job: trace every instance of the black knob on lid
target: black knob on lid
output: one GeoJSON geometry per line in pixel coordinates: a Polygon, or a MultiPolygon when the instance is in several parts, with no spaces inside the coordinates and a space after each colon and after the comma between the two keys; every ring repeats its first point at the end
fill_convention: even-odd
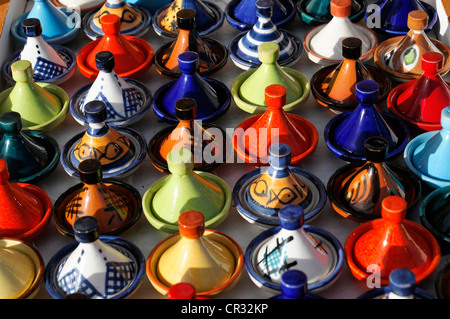
{"type": "Polygon", "coordinates": [[[191,120],[195,119],[196,113],[195,114],[197,105],[195,99],[189,98],[184,98],[177,100],[175,104],[176,116],[179,120],[191,120]]]}
{"type": "Polygon", "coordinates": [[[86,102],[85,109],[85,113],[86,119],[88,123],[99,123],[104,122],[107,118],[106,104],[102,101],[96,100],[94,100],[87,103],[86,102]]]}
{"type": "Polygon", "coordinates": [[[95,159],[86,159],[88,160],[84,160],[78,165],[78,169],[81,181],[87,184],[95,184],[101,181],[102,177],[102,170],[101,165],[99,161],[95,159]]]}
{"type": "Polygon", "coordinates": [[[365,154],[367,161],[380,163],[385,161],[388,155],[388,151],[389,143],[385,138],[376,136],[374,137],[367,138],[364,144],[365,146],[365,154]]]}
{"type": "Polygon", "coordinates": [[[109,51],[102,51],[98,53],[95,55],[96,66],[99,71],[103,71],[108,73],[112,72],[115,66],[115,62],[113,53],[109,51]]]}
{"type": "Polygon", "coordinates": [[[355,60],[360,58],[362,53],[362,43],[361,39],[353,37],[348,37],[350,38],[345,38],[342,42],[342,54],[344,58],[355,60]]]}
{"type": "Polygon", "coordinates": [[[186,30],[194,30],[196,25],[196,11],[192,9],[182,9],[178,11],[177,16],[177,25],[179,29],[186,30]]]}
{"type": "Polygon", "coordinates": [[[22,21],[22,28],[23,32],[26,37],[36,37],[41,35],[42,33],[42,27],[39,19],[33,18],[29,18],[22,21]]]}
{"type": "Polygon", "coordinates": [[[77,241],[81,243],[88,243],[93,242],[99,238],[99,230],[98,223],[96,218],[91,216],[86,216],[76,219],[73,225],[74,232],[74,236],[77,241]]]}

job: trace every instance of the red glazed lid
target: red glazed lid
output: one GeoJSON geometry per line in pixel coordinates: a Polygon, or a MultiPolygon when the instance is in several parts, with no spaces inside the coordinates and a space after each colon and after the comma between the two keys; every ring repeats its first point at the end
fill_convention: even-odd
{"type": "Polygon", "coordinates": [[[168,299],[207,299],[206,297],[196,296],[196,291],[195,287],[191,284],[186,282],[182,282],[173,285],[169,288],[168,293],[168,299]]]}
{"type": "Polygon", "coordinates": [[[331,14],[335,17],[346,17],[350,16],[351,12],[351,0],[332,0],[330,4],[330,10],[331,14]]]}

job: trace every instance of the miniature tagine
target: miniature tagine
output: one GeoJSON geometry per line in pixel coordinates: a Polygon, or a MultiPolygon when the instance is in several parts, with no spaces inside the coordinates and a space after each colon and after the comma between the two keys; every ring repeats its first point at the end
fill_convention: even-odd
{"type": "Polygon", "coordinates": [[[317,295],[309,293],[307,288],[307,278],[304,272],[294,269],[285,271],[281,276],[280,287],[281,293],[269,299],[325,299],[317,295]]]}
{"type": "Polygon", "coordinates": [[[369,277],[376,278],[379,283],[384,286],[389,284],[389,276],[393,270],[401,268],[412,270],[418,284],[434,272],[439,263],[441,253],[438,243],[432,234],[422,226],[414,222],[405,219],[407,204],[403,198],[396,196],[389,196],[384,199],[382,205],[382,218],[377,219],[363,223],[351,232],[347,238],[344,247],[348,265],[354,277],[359,280],[365,280],[369,277]]]}
{"type": "Polygon", "coordinates": [[[267,109],[265,102],[265,88],[270,85],[275,84],[283,85],[286,89],[286,105],[282,108],[287,112],[291,112],[296,110],[307,102],[310,92],[310,84],[308,78],[298,71],[287,67],[282,67],[278,64],[279,54],[279,45],[274,42],[263,42],[258,47],[258,54],[261,65],[244,72],[235,79],[231,86],[231,94],[237,106],[243,110],[251,114],[264,113],[267,109]]]}
{"type": "Polygon", "coordinates": [[[84,216],[92,216],[96,218],[98,223],[98,231],[100,235],[108,235],[115,236],[123,233],[133,227],[140,217],[142,211],[140,194],[134,187],[118,180],[108,179],[103,179],[101,166],[99,161],[95,159],[88,159],[81,162],[78,167],[81,183],[73,186],[62,193],[57,199],[54,205],[53,212],[55,223],[57,228],[62,234],[70,237],[74,237],[73,226],[75,221],[84,216]]]}
{"type": "Polygon", "coordinates": [[[278,213],[281,208],[287,205],[298,205],[303,209],[305,221],[310,221],[318,215],[324,206],[327,200],[326,189],[320,179],[308,172],[296,167],[290,166],[291,158],[291,152],[290,147],[286,144],[272,144],[269,150],[269,160],[270,166],[254,170],[242,176],[236,183],[233,190],[233,200],[237,210],[245,220],[258,225],[264,228],[279,226],[279,222],[278,213]]]}
{"type": "Polygon", "coordinates": [[[32,80],[33,76],[33,71],[31,63],[26,60],[22,60],[13,63],[11,66],[12,76],[15,82],[14,86],[7,89],[0,93],[0,114],[8,112],[18,112],[21,116],[23,129],[33,131],[48,131],[56,127],[64,121],[69,109],[69,96],[63,89],[50,83],[35,82],[32,80]]]}
{"type": "MultiPolygon", "coordinates": [[[[225,13],[228,23],[234,28],[241,31],[251,29],[257,22],[258,18],[255,4],[257,0],[232,0],[227,5],[225,9],[225,13]]],[[[291,0],[274,0],[272,22],[278,27],[284,27],[291,23],[295,18],[296,14],[295,3],[291,0]]]]}
{"type": "Polygon", "coordinates": [[[76,57],[74,52],[70,49],[64,46],[58,45],[49,45],[42,37],[42,28],[39,19],[25,19],[22,23],[22,27],[26,40],[25,46],[10,56],[3,65],[2,70],[3,75],[10,85],[14,83],[11,73],[11,64],[19,60],[26,60],[30,61],[33,67],[33,81],[38,82],[48,82],[57,85],[66,81],[72,77],[76,70],[76,57]]]}
{"type": "Polygon", "coordinates": [[[221,43],[215,39],[203,37],[198,34],[196,30],[196,11],[192,9],[182,9],[177,12],[177,24],[179,31],[176,39],[160,47],[155,54],[155,65],[159,73],[173,77],[179,77],[181,74],[178,64],[178,56],[182,53],[188,51],[196,52],[199,56],[198,65],[198,73],[203,76],[211,75],[223,67],[226,63],[228,59],[228,49],[221,43]]]}
{"type": "Polygon", "coordinates": [[[439,240],[443,243],[450,244],[450,226],[448,222],[450,214],[450,203],[449,198],[450,190],[450,186],[447,186],[436,189],[424,198],[420,206],[420,220],[422,225],[426,228],[439,240]]]}
{"type": "Polygon", "coordinates": [[[245,253],[245,264],[250,277],[257,286],[273,291],[281,291],[281,277],[284,272],[295,269],[304,272],[308,280],[307,286],[309,291],[318,291],[330,286],[340,275],[343,268],[344,254],[341,244],[333,235],[322,229],[309,225],[304,225],[304,217],[302,208],[297,205],[287,205],[280,209],[279,214],[280,226],[265,231],[253,239],[249,244],[245,253]]]}
{"type": "Polygon", "coordinates": [[[388,95],[391,90],[392,83],[389,77],[382,71],[377,68],[367,64],[363,64],[360,59],[361,55],[361,39],[351,37],[342,40],[342,53],[343,61],[339,63],[324,67],[318,70],[311,78],[311,85],[313,94],[319,104],[326,107],[330,108],[333,112],[338,113],[354,110],[358,105],[356,97],[356,83],[366,80],[372,80],[378,83],[379,87],[379,102],[383,101],[388,95]]]}
{"type": "Polygon", "coordinates": [[[17,183],[9,182],[9,173],[6,161],[0,158],[0,205],[2,209],[0,213],[0,237],[8,238],[12,238],[25,241],[30,241],[34,239],[42,233],[50,222],[51,218],[52,202],[47,193],[42,189],[31,184],[23,183],[17,183]]]}
{"type": "Polygon", "coordinates": [[[450,49],[441,42],[435,39],[430,38],[425,34],[424,30],[428,22],[428,17],[424,11],[417,10],[409,13],[408,20],[408,26],[410,30],[406,35],[387,39],[378,46],[374,54],[374,61],[378,67],[393,77],[396,81],[403,82],[419,78],[424,73],[421,66],[423,54],[427,52],[437,52],[442,54],[444,58],[443,66],[439,72],[443,77],[450,69],[450,49]]]}
{"type": "Polygon", "coordinates": [[[101,101],[91,101],[85,105],[85,113],[88,124],[86,131],[75,135],[64,145],[61,151],[61,163],[65,171],[71,176],[79,177],[78,166],[83,160],[90,159],[95,159],[99,160],[102,168],[104,178],[115,177],[122,177],[127,176],[136,170],[145,158],[147,150],[146,140],[139,133],[132,129],[127,127],[111,127],[105,122],[107,117],[106,104],[101,101]]]}
{"type": "Polygon", "coordinates": [[[410,132],[406,124],[400,119],[386,112],[382,112],[376,104],[379,100],[378,96],[379,86],[377,82],[368,80],[357,83],[356,88],[356,95],[359,105],[355,110],[343,113],[333,118],[326,126],[324,134],[326,145],[335,156],[341,159],[349,162],[360,161],[365,161],[365,148],[364,144],[368,137],[377,136],[385,138],[389,143],[388,160],[404,151],[410,137],[410,132]]]}
{"type": "Polygon", "coordinates": [[[255,3],[258,20],[250,30],[242,32],[232,39],[229,45],[230,56],[234,63],[240,68],[246,70],[257,67],[261,64],[258,53],[258,46],[264,42],[274,42],[278,44],[280,49],[278,64],[282,66],[289,66],[297,62],[301,54],[303,47],[300,39],[295,35],[286,30],[279,30],[271,19],[273,15],[273,6],[274,4],[272,0],[259,0],[255,3]]]}
{"type": "Polygon", "coordinates": [[[338,63],[342,60],[342,40],[350,37],[357,38],[361,41],[360,54],[360,60],[364,62],[371,59],[378,44],[378,40],[373,32],[365,26],[353,23],[348,18],[351,13],[351,8],[352,4],[351,0],[332,0],[330,4],[331,10],[333,17],[328,23],[314,28],[307,33],[304,39],[304,46],[310,60],[321,65],[328,65],[338,63]]]}
{"type": "Polygon", "coordinates": [[[446,82],[439,73],[443,66],[443,55],[437,52],[427,52],[422,55],[422,69],[424,72],[419,79],[406,82],[397,86],[390,92],[387,102],[388,109],[394,114],[409,123],[421,129],[428,131],[434,131],[442,129],[440,121],[442,111],[445,107],[450,106],[450,82],[446,82]]]}
{"type": "Polygon", "coordinates": [[[231,237],[221,232],[205,228],[205,220],[203,214],[197,211],[185,211],[178,218],[179,232],[164,239],[153,248],[148,257],[146,265],[147,275],[152,285],[159,293],[166,295],[171,286],[180,282],[186,282],[192,284],[195,288],[198,296],[212,296],[230,289],[239,281],[244,265],[244,254],[238,243],[231,237]]]}
{"type": "Polygon", "coordinates": [[[176,148],[167,154],[167,163],[170,174],[159,179],[150,186],[144,194],[142,200],[143,211],[150,224],[151,224],[157,229],[165,232],[174,233],[178,231],[178,218],[184,211],[191,210],[196,210],[201,212],[204,216],[205,226],[209,228],[214,228],[225,220],[229,213],[231,205],[231,191],[226,182],[217,176],[207,172],[199,171],[193,171],[194,166],[192,153],[189,149],[183,148],[176,148]]]}
{"type": "Polygon", "coordinates": [[[107,114],[106,122],[111,126],[125,126],[133,124],[140,120],[144,116],[151,107],[152,95],[150,89],[140,81],[129,78],[122,78],[118,76],[114,70],[115,64],[115,58],[112,52],[106,51],[101,51],[95,56],[97,68],[99,72],[94,82],[87,85],[78,90],[72,97],[70,101],[70,111],[75,120],[82,125],[87,125],[84,109],[86,104],[92,101],[98,100],[102,101],[106,104],[107,114]]]}
{"type": "Polygon", "coordinates": [[[55,6],[65,8],[71,9],[75,9],[80,11],[81,15],[85,15],[86,13],[95,9],[100,9],[98,8],[102,7],[106,0],[51,0],[51,1],[55,6]]]}
{"type": "Polygon", "coordinates": [[[450,185],[450,171],[446,161],[450,155],[450,107],[447,107],[442,110],[441,121],[442,129],[421,134],[410,141],[404,151],[404,158],[406,166],[417,176],[430,187],[434,188],[438,188],[450,185]]]}
{"type": "Polygon", "coordinates": [[[398,196],[404,198],[408,204],[408,211],[412,210],[418,202],[421,192],[421,185],[419,180],[408,170],[399,165],[386,162],[388,151],[388,141],[381,137],[374,136],[365,140],[365,154],[366,162],[349,164],[338,169],[333,173],[328,182],[327,192],[333,209],[339,214],[344,217],[353,219],[361,222],[374,219],[381,217],[382,209],[382,201],[389,196],[398,196]]]}
{"type": "Polygon", "coordinates": [[[196,29],[199,35],[207,35],[219,29],[223,24],[225,15],[221,8],[214,2],[210,1],[194,0],[175,0],[156,11],[152,18],[152,24],[154,29],[157,34],[164,37],[173,38],[177,37],[179,31],[176,20],[178,11],[184,9],[191,9],[195,10],[197,14],[196,19],[196,29]]]}
{"type": "Polygon", "coordinates": [[[272,140],[289,145],[292,153],[292,157],[291,164],[294,165],[310,156],[316,149],[318,142],[318,134],[317,130],[313,124],[307,120],[295,114],[287,113],[282,109],[286,103],[286,88],[281,85],[274,84],[265,88],[265,103],[268,108],[262,115],[255,115],[243,121],[236,127],[232,137],[233,146],[239,158],[245,162],[257,165],[268,165],[268,153],[272,140]]]}
{"type": "Polygon", "coordinates": [[[60,153],[58,144],[53,138],[42,133],[30,131],[26,132],[22,132],[22,121],[19,113],[15,112],[7,112],[0,115],[0,131],[2,135],[0,139],[0,158],[4,160],[8,164],[9,178],[9,182],[33,183],[43,179],[53,172],[58,165],[60,153]]]}
{"type": "MultiPolygon", "coordinates": [[[[330,0],[300,0],[297,4],[297,10],[303,22],[312,25],[318,25],[328,23],[333,17],[331,13],[331,9],[330,0]]],[[[366,7],[366,0],[352,0],[351,7],[351,12],[349,16],[349,20],[353,22],[358,22],[364,15],[366,7]]]]}
{"type": "Polygon", "coordinates": [[[104,31],[102,30],[101,17],[108,14],[112,14],[117,15],[120,19],[120,27],[121,25],[120,33],[123,35],[127,35],[139,37],[143,37],[149,29],[151,25],[151,16],[147,9],[142,6],[129,4],[123,0],[107,0],[99,10],[93,10],[84,15],[83,22],[84,31],[91,40],[95,40],[104,36],[104,31]]]}
{"type": "Polygon", "coordinates": [[[56,299],[63,299],[72,294],[81,294],[90,299],[122,299],[130,296],[139,286],[142,280],[145,269],[145,260],[141,251],[132,243],[122,238],[111,236],[99,236],[97,218],[90,216],[85,216],[77,219],[73,226],[76,241],[60,249],[50,260],[45,270],[45,286],[50,295],[56,299]]]}
{"type": "Polygon", "coordinates": [[[183,147],[191,150],[194,157],[194,170],[205,171],[210,171],[226,161],[227,153],[227,144],[226,133],[222,128],[210,123],[205,123],[195,120],[197,104],[194,99],[186,98],[182,98],[175,103],[177,120],[179,120],[178,124],[167,127],[155,134],[149,143],[148,150],[148,154],[154,166],[159,170],[168,172],[167,156],[174,148],[183,147]]]}
{"type": "Polygon", "coordinates": [[[197,102],[196,116],[195,120],[212,121],[220,117],[229,109],[231,102],[231,92],[225,84],[215,79],[208,77],[201,77],[198,72],[199,58],[199,54],[191,51],[181,53],[178,57],[178,62],[181,75],[177,80],[174,80],[162,86],[155,92],[153,102],[153,109],[158,118],[170,123],[177,123],[175,103],[180,99],[185,98],[192,98],[197,102]]]}
{"type": "Polygon", "coordinates": [[[118,76],[125,78],[129,77],[133,78],[137,78],[145,74],[151,66],[154,56],[153,47],[146,41],[138,37],[125,35],[120,34],[120,18],[113,14],[107,14],[100,18],[101,23],[104,34],[102,38],[90,42],[81,48],[77,56],[77,64],[80,71],[84,76],[90,79],[95,79],[99,72],[95,58],[98,52],[109,51],[113,53],[115,58],[115,66],[114,70],[118,76]]]}
{"type": "Polygon", "coordinates": [[[7,238],[0,238],[0,281],[2,284],[0,287],[0,299],[31,299],[36,296],[40,289],[43,280],[45,264],[40,252],[31,244],[19,240],[7,238]]]}

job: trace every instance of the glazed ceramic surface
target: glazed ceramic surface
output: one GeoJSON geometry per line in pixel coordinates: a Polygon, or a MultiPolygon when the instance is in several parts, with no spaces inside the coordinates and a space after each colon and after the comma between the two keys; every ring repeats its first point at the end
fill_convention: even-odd
{"type": "MultiPolygon", "coordinates": [[[[301,0],[297,2],[297,10],[303,22],[311,25],[315,25],[324,24],[330,21],[333,17],[331,13],[331,9],[330,0],[301,0]]],[[[365,11],[367,5],[365,0],[352,0],[351,7],[351,12],[349,17],[350,21],[354,22],[358,22],[364,15],[365,11]]]]}
{"type": "Polygon", "coordinates": [[[170,1],[172,0],[154,0],[150,1],[146,0],[126,0],[127,3],[134,5],[139,5],[145,7],[152,14],[153,14],[158,10],[164,6],[172,2],[170,1]]]}
{"type": "Polygon", "coordinates": [[[433,191],[425,197],[420,206],[420,218],[421,224],[425,227],[439,240],[444,243],[450,242],[450,229],[448,224],[449,212],[449,195],[450,187],[446,186],[437,189],[433,191]]]}
{"type": "Polygon", "coordinates": [[[281,277],[281,294],[275,296],[270,299],[322,299],[322,297],[312,294],[307,292],[307,278],[304,272],[297,270],[288,270],[283,273],[281,277]]]}
{"type": "Polygon", "coordinates": [[[92,10],[100,8],[104,4],[106,0],[51,0],[54,5],[58,7],[71,8],[75,9],[80,10],[80,11],[82,15],[92,10]]]}

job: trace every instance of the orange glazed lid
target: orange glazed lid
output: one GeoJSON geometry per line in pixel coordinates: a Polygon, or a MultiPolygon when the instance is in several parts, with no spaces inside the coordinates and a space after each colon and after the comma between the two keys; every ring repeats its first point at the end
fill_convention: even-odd
{"type": "Polygon", "coordinates": [[[350,16],[351,12],[351,0],[332,0],[330,4],[330,10],[331,14],[335,17],[346,17],[350,16]]]}

